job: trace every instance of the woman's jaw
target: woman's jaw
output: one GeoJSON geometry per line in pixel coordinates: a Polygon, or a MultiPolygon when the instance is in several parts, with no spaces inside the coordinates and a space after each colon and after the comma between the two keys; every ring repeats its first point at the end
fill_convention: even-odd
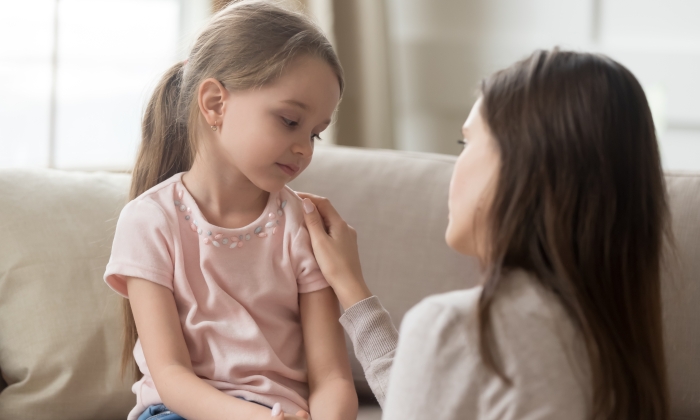
{"type": "Polygon", "coordinates": [[[488,238],[487,217],[495,192],[500,162],[497,144],[481,114],[482,99],[478,98],[461,130],[466,144],[455,165],[450,184],[448,204],[449,220],[445,238],[448,245],[461,254],[474,256],[485,261],[488,238]]]}

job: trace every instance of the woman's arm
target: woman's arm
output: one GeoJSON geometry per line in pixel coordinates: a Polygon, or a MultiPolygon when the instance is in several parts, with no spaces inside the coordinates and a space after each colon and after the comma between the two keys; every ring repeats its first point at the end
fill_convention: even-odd
{"type": "MultiPolygon", "coordinates": [[[[478,400],[482,393],[502,392],[502,389],[483,389],[481,362],[474,326],[464,315],[452,307],[432,298],[428,298],[417,305],[406,314],[401,326],[401,337],[392,369],[389,390],[383,410],[383,420],[425,419],[463,420],[483,418],[505,418],[503,411],[497,416],[480,417],[478,400]]],[[[460,304],[464,297],[459,296],[460,304]]]]}
{"type": "Polygon", "coordinates": [[[398,334],[387,311],[383,308],[377,297],[372,295],[363,278],[357,245],[356,231],[343,220],[327,199],[304,193],[298,193],[304,200],[305,220],[317,261],[326,279],[333,288],[345,311],[340,321],[352,340],[355,354],[362,365],[367,381],[379,403],[383,406],[388,387],[390,372],[398,339],[398,334]]]}
{"type": "MultiPolygon", "coordinates": [[[[237,399],[227,395],[206,383],[194,374],[188,350],[183,335],[173,294],[167,288],[150,281],[138,278],[127,278],[128,294],[138,333],[149,370],[163,403],[172,411],[189,420],[254,419],[271,419],[271,411],[259,405],[237,399]]],[[[281,414],[276,419],[296,419],[298,418],[281,414]]]]}
{"type": "Polygon", "coordinates": [[[337,320],[339,316],[338,302],[332,288],[325,288],[314,292],[300,294],[300,308],[304,342],[307,360],[310,391],[309,405],[312,418],[323,420],[338,420],[342,419],[355,420],[357,416],[358,406],[357,396],[354,386],[345,344],[345,340],[342,329],[337,320]]]}
{"type": "Polygon", "coordinates": [[[383,307],[376,296],[372,296],[355,304],[346,310],[340,321],[352,341],[356,356],[362,367],[367,381],[380,406],[384,406],[388,385],[390,372],[394,359],[398,338],[398,333],[393,324],[390,315],[383,307]]]}

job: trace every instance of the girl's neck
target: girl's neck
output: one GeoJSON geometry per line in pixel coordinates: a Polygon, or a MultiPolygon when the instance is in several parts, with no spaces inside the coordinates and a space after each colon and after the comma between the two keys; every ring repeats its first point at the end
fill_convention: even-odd
{"type": "Polygon", "coordinates": [[[228,165],[224,168],[221,164],[204,158],[198,154],[191,168],[187,173],[183,174],[182,181],[190,194],[194,199],[202,213],[209,223],[224,228],[238,228],[246,226],[256,220],[264,210],[269,198],[269,192],[260,189],[238,170],[228,165]]]}

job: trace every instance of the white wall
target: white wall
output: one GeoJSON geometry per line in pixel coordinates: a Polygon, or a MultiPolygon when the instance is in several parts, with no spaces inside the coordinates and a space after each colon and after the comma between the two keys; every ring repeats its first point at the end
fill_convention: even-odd
{"type": "Polygon", "coordinates": [[[645,88],[655,115],[665,168],[700,170],[700,1],[693,0],[387,0],[392,51],[396,144],[401,149],[456,153],[460,128],[474,100],[479,81],[492,72],[508,65],[538,48],[550,48],[558,44],[564,48],[604,52],[630,68],[645,88]]]}

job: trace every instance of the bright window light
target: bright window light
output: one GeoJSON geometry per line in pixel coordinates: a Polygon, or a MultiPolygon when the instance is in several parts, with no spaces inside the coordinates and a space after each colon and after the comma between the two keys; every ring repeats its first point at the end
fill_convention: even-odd
{"type": "Polygon", "coordinates": [[[141,117],[147,101],[161,76],[171,65],[184,58],[189,45],[210,12],[210,0],[37,0],[30,2],[0,2],[0,134],[0,167],[54,167],[64,169],[78,169],[127,170],[132,166],[140,139],[141,117]]]}

